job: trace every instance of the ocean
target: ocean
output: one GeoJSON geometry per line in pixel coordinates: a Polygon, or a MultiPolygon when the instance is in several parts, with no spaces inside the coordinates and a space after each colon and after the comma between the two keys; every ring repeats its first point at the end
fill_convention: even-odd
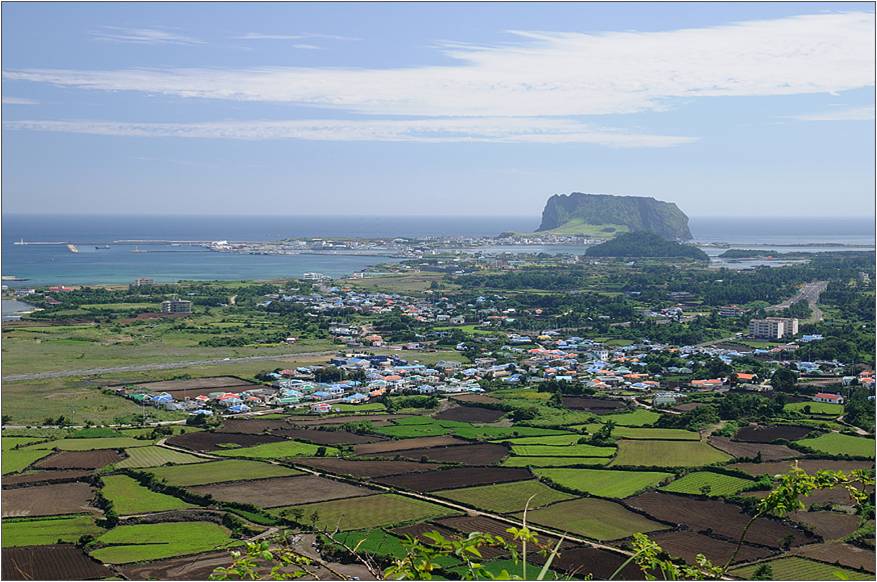
{"type": "MultiPolygon", "coordinates": [[[[506,231],[534,231],[539,225],[538,217],[500,217],[256,216],[61,216],[3,215],[2,275],[22,280],[3,282],[11,286],[59,284],[100,284],[127,283],[138,277],[149,277],[159,281],[268,279],[298,277],[309,271],[334,276],[348,275],[379,263],[397,261],[388,257],[339,255],[300,255],[284,256],[217,253],[196,247],[113,244],[117,240],[269,241],[293,237],[361,237],[490,236],[506,231]],[[79,253],[71,253],[64,244],[42,245],[14,245],[19,240],[78,244],[79,253]]],[[[690,226],[697,243],[724,242],[741,249],[751,245],[783,245],[776,250],[830,250],[832,245],[858,245],[874,250],[873,220],[866,219],[767,219],[691,217],[690,226]],[[802,244],[830,245],[819,248],[795,248],[802,244]]],[[[512,247],[505,250],[581,253],[582,247],[512,247]]],[[[709,254],[718,254],[717,249],[708,249],[709,254]]]]}

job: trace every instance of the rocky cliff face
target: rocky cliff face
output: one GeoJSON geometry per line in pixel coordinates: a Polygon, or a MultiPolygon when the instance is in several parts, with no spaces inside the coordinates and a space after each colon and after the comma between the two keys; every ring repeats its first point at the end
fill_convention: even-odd
{"type": "Polygon", "coordinates": [[[546,202],[539,231],[551,230],[559,228],[572,221],[582,222],[591,225],[600,225],[609,224],[627,226],[631,232],[651,232],[667,239],[690,240],[692,236],[688,227],[688,218],[674,203],[659,201],[650,197],[622,196],[576,193],[566,195],[554,195],[546,202]]]}

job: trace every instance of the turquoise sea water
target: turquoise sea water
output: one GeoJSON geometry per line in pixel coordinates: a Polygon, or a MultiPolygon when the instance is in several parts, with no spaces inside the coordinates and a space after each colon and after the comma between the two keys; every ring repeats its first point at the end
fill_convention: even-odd
{"type": "MultiPolygon", "coordinates": [[[[3,220],[2,274],[28,280],[20,282],[3,281],[9,285],[81,284],[90,283],[126,283],[138,277],[149,277],[159,281],[230,279],[270,279],[301,276],[304,272],[319,272],[332,276],[346,275],[376,264],[397,260],[387,257],[338,255],[305,255],[279,256],[218,253],[195,247],[116,244],[118,240],[194,240],[267,241],[293,237],[323,237],[470,236],[495,235],[505,231],[531,231],[538,227],[539,217],[319,217],[247,216],[243,217],[129,216],[26,216],[4,215],[3,220]],[[70,253],[64,244],[44,245],[13,245],[19,240],[78,244],[79,253],[70,253]]],[[[808,220],[709,218],[694,218],[690,221],[695,240],[706,242],[721,241],[744,247],[748,244],[789,245],[800,243],[836,243],[874,246],[873,221],[853,219],[808,220]]],[[[583,247],[497,248],[493,250],[582,253],[583,247]]]]}

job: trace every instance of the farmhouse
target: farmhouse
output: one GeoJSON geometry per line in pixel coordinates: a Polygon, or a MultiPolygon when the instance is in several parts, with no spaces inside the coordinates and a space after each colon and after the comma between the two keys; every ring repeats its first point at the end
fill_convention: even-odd
{"type": "Polygon", "coordinates": [[[837,394],[829,393],[818,393],[812,396],[812,400],[816,402],[820,402],[838,404],[843,404],[844,400],[843,396],[837,394]]]}

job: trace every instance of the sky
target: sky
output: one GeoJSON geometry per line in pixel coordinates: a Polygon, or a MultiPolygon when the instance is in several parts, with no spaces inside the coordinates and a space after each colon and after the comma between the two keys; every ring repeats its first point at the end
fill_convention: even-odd
{"type": "Polygon", "coordinates": [[[875,23],[872,3],[541,3],[354,4],[336,3],[2,3],[2,199],[4,212],[65,214],[440,215],[538,216],[550,195],[573,192],[650,196],[675,203],[690,216],[873,216],[875,171],[875,23]]]}

